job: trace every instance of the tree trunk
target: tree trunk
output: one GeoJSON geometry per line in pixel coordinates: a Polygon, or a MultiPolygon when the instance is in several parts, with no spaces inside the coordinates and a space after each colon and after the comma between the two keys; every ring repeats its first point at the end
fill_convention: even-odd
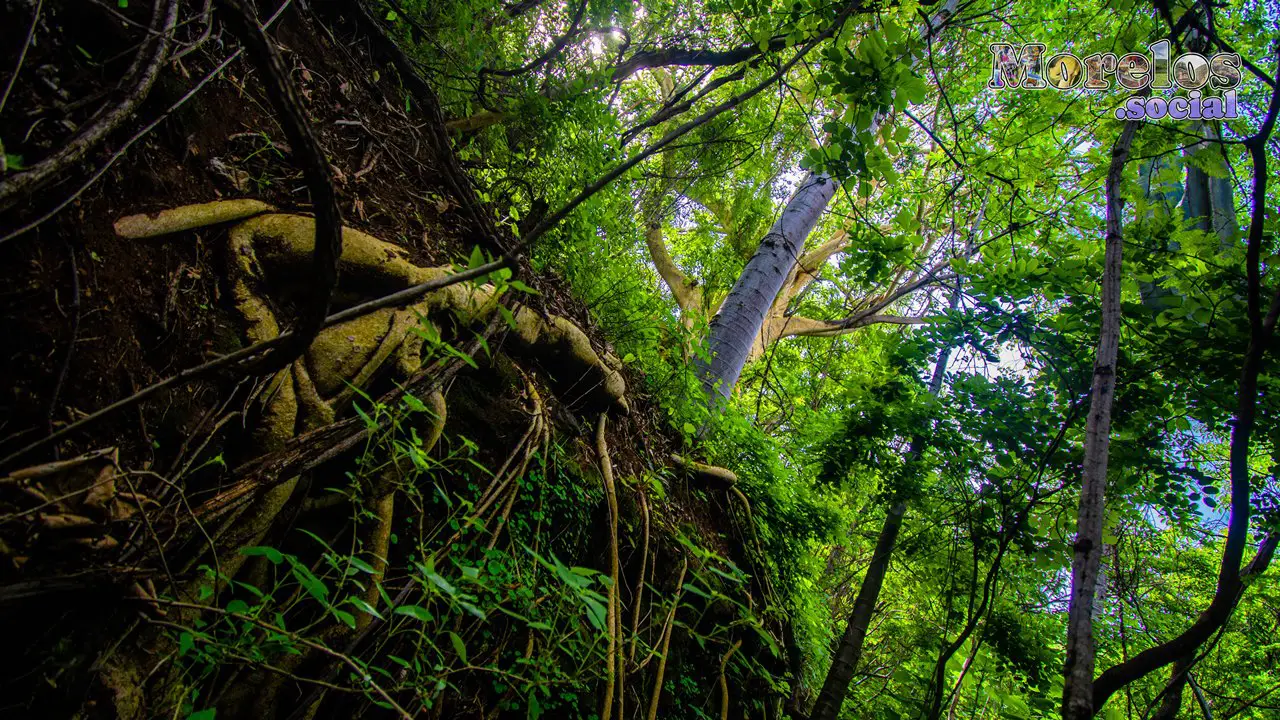
{"type": "MultiPolygon", "coordinates": [[[[808,720],[836,720],[847,694],[852,677],[860,659],[865,639],[903,522],[906,509],[906,500],[898,500],[889,509],[882,527],[872,559],[862,583],[842,639],[810,716],[808,720]]],[[[928,387],[929,393],[935,397],[939,395],[952,349],[948,346],[940,352],[928,387]]],[[[925,448],[925,439],[917,435],[913,437],[908,452],[908,466],[921,457],[925,448]]],[[[957,307],[960,297],[960,285],[958,280],[950,301],[953,310],[957,307]]]]}
{"type": "Polygon", "coordinates": [[[712,323],[709,344],[711,357],[709,365],[703,368],[703,380],[709,396],[717,393],[724,398],[728,398],[739,377],[756,338],[761,332],[768,312],[803,250],[807,237],[817,224],[835,193],[838,184],[828,175],[810,173],[799,186],[743,271],[712,323]]]}
{"type": "Polygon", "coordinates": [[[888,511],[871,561],[857,597],[842,640],[810,716],[810,720],[835,720],[838,716],[860,657],[867,632],[902,524],[906,508],[905,501],[898,501],[888,511]]]}
{"type": "MultiPolygon", "coordinates": [[[[821,218],[836,191],[837,183],[827,174],[810,172],[796,190],[746,266],[711,324],[709,342],[710,362],[700,369],[704,385],[709,396],[726,399],[730,396],[777,296],[802,254],[808,236],[821,218]]],[[[936,32],[944,21],[954,13],[957,0],[947,0],[922,31],[927,36],[936,32]]],[[[870,132],[874,134],[885,115],[879,112],[872,120],[870,132]]]]}
{"type": "Polygon", "coordinates": [[[1180,657],[1174,664],[1171,670],[1171,676],[1163,691],[1163,699],[1155,714],[1151,716],[1151,720],[1176,720],[1181,707],[1183,691],[1187,681],[1194,656],[1194,652],[1180,657]]]}
{"type": "Polygon", "coordinates": [[[1064,720],[1085,720],[1094,716],[1092,686],[1095,661],[1093,631],[1093,610],[1100,557],[1103,549],[1102,532],[1112,404],[1114,391],[1121,313],[1120,296],[1123,240],[1122,235],[1122,209],[1119,186],[1132,141],[1139,123],[1133,120],[1126,124],[1113,148],[1106,184],[1106,232],[1104,270],[1102,281],[1101,324],[1100,339],[1095,361],[1085,439],[1083,480],[1078,512],[1078,527],[1072,566],[1072,590],[1068,616],[1067,651],[1064,673],[1065,681],[1062,712],[1064,720]]]}

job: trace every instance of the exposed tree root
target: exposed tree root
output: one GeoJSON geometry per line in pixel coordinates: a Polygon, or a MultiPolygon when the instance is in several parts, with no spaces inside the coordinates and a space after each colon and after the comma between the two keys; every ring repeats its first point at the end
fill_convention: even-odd
{"type": "Polygon", "coordinates": [[[723,655],[719,668],[719,682],[721,693],[721,720],[728,720],[730,702],[728,685],[725,671],[728,663],[735,652],[739,649],[743,641],[739,639],[735,641],[728,651],[723,655]]]}
{"type": "Polygon", "coordinates": [[[699,483],[705,488],[726,490],[732,488],[738,481],[737,475],[733,472],[724,468],[701,463],[687,459],[677,454],[672,454],[671,457],[677,467],[683,471],[688,478],[699,483]]]}
{"type": "MultiPolygon", "coordinates": [[[[684,557],[682,563],[682,567],[678,577],[671,608],[664,623],[661,640],[658,665],[656,669],[647,716],[647,720],[655,720],[657,714],[668,656],[671,635],[673,630],[675,616],[680,603],[683,590],[684,580],[688,567],[688,558],[684,557]]],[[[642,666],[649,661],[647,657],[642,666]]]]}
{"type": "Polygon", "coordinates": [[[151,213],[132,215],[121,218],[114,223],[114,230],[119,237],[130,239],[151,238],[201,227],[239,220],[274,211],[274,206],[258,200],[248,199],[238,199],[183,206],[151,213]]]}
{"type": "Polygon", "coordinates": [[[610,536],[610,585],[607,610],[607,623],[609,631],[609,640],[607,652],[609,667],[601,713],[601,720],[610,720],[613,712],[613,699],[616,692],[619,697],[619,719],[624,718],[621,697],[625,690],[625,677],[623,668],[620,642],[618,522],[618,507],[613,472],[606,439],[607,413],[602,413],[597,424],[596,437],[596,448],[599,456],[609,510],[610,536]]]}
{"type": "Polygon", "coordinates": [[[649,508],[644,490],[639,488],[637,497],[641,510],[643,533],[640,567],[637,576],[636,587],[631,628],[631,641],[628,656],[628,662],[634,667],[639,631],[639,627],[645,583],[645,571],[649,558],[649,546],[650,524],[649,508]]]}
{"type": "MultiPolygon", "coordinates": [[[[320,333],[305,357],[273,375],[260,395],[261,417],[253,433],[258,453],[285,454],[299,432],[321,431],[393,355],[401,375],[420,368],[421,340],[409,332],[419,318],[444,315],[463,325],[494,318],[499,303],[493,288],[453,285],[427,296],[407,310],[382,309],[320,333]]],[[[314,243],[315,220],[306,217],[260,213],[270,208],[255,201],[226,201],[122,219],[117,225],[121,235],[142,238],[229,220],[241,220],[229,232],[228,275],[235,304],[250,342],[263,343],[281,335],[268,295],[266,268],[287,267],[309,257],[314,243]]],[[[529,308],[520,308],[515,315],[515,333],[524,350],[544,356],[562,382],[579,383],[585,378],[594,389],[594,404],[626,411],[625,384],[613,363],[600,358],[582,331],[563,317],[542,318],[529,308]]],[[[239,483],[205,504],[196,515],[206,521],[217,518],[212,536],[221,578],[233,577],[247,559],[237,551],[246,545],[259,544],[291,501],[298,481],[296,471],[261,488],[239,483]]],[[[352,229],[345,229],[341,265],[346,276],[384,285],[411,287],[448,276],[449,268],[422,268],[408,262],[399,248],[352,229]]],[[[475,513],[477,519],[494,507],[493,546],[512,509],[524,470],[550,431],[539,398],[529,382],[534,421],[508,464],[516,469],[499,474],[475,513]]],[[[395,477],[370,494],[375,519],[362,544],[372,554],[375,570],[365,599],[373,606],[378,602],[395,510],[395,477]]],[[[179,599],[190,605],[208,589],[218,590],[221,579],[200,579],[177,591],[179,599]]],[[[132,642],[126,656],[137,654],[139,659],[169,647],[151,633],[132,642]]],[[[620,657],[615,547],[611,662],[620,657]]],[[[444,410],[434,395],[438,419],[426,440],[433,445],[442,430],[444,410]]],[[[131,673],[132,658],[121,656],[122,665],[102,677],[131,673]]],[[[177,622],[190,625],[198,611],[191,606],[177,622]]],[[[369,630],[372,616],[359,613],[358,630],[369,630]]],[[[613,511],[616,533],[616,500],[613,511]]]]}

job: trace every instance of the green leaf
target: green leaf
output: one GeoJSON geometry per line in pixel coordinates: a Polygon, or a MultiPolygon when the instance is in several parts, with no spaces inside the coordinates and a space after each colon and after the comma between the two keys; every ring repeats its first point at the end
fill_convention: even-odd
{"type": "Polygon", "coordinates": [[[287,558],[291,565],[291,573],[304,589],[317,601],[327,604],[328,592],[328,587],[303,564],[295,558],[288,556],[287,558]]]}
{"type": "Polygon", "coordinates": [[[461,637],[456,632],[450,631],[448,634],[454,650],[456,654],[463,664],[468,664],[466,647],[461,637]]]}
{"type": "Polygon", "coordinates": [[[368,602],[364,599],[356,596],[353,596],[347,599],[349,603],[367,614],[380,620],[384,619],[382,615],[368,602]]]}
{"type": "Polygon", "coordinates": [[[457,591],[455,587],[444,578],[437,573],[428,571],[426,574],[427,579],[438,588],[450,596],[456,595],[457,591]]]}
{"type": "Polygon", "coordinates": [[[415,619],[426,623],[430,623],[434,621],[433,615],[426,609],[415,605],[405,605],[396,608],[393,612],[393,614],[401,615],[415,619]]]}
{"type": "Polygon", "coordinates": [[[334,608],[332,611],[335,617],[352,629],[356,629],[356,622],[354,617],[352,614],[345,611],[334,608]]]}
{"type": "Polygon", "coordinates": [[[240,553],[245,556],[252,557],[259,556],[264,557],[273,564],[278,564],[283,561],[284,557],[280,552],[273,548],[262,546],[253,546],[240,549],[240,553]]]}
{"type": "Polygon", "coordinates": [[[590,598],[584,598],[584,603],[587,610],[587,617],[591,624],[597,631],[602,633],[606,631],[607,611],[604,605],[590,598]]]}
{"type": "Polygon", "coordinates": [[[472,603],[465,601],[459,601],[459,605],[470,614],[481,620],[487,620],[487,616],[484,611],[472,603]]]}

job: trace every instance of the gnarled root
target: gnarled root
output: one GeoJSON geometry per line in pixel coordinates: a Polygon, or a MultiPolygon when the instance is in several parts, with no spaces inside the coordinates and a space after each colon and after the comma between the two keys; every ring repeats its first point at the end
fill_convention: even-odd
{"type": "Polygon", "coordinates": [[[676,465],[688,478],[697,482],[706,488],[713,489],[727,490],[734,487],[738,481],[737,474],[725,468],[701,463],[687,459],[677,454],[672,454],[671,458],[676,465]]]}
{"type": "MultiPolygon", "coordinates": [[[[387,479],[377,491],[371,505],[375,517],[365,536],[364,549],[371,557],[370,563],[374,571],[368,579],[369,584],[364,598],[369,605],[376,608],[381,596],[380,587],[385,576],[390,548],[390,536],[394,520],[395,496],[397,491],[398,469],[393,466],[387,472],[396,476],[387,479]]],[[[437,390],[426,397],[426,403],[433,417],[431,424],[423,440],[421,451],[425,454],[431,452],[442,434],[446,419],[447,409],[443,394],[437,390]]],[[[356,616],[357,631],[362,631],[372,620],[372,615],[362,611],[356,616]]]]}
{"type": "MultiPolygon", "coordinates": [[[[315,219],[289,214],[259,214],[270,207],[253,200],[226,200],[122,218],[116,225],[118,235],[134,238],[152,237],[257,214],[233,227],[229,236],[232,257],[233,295],[251,336],[279,334],[267,332],[267,310],[264,297],[267,293],[261,266],[296,265],[310,257],[314,245],[315,219]]],[[[557,380],[580,389],[578,394],[600,406],[629,412],[625,382],[620,372],[620,363],[606,352],[603,357],[595,351],[585,333],[568,319],[558,316],[543,317],[526,306],[515,312],[515,334],[528,352],[545,358],[557,380]]],[[[344,278],[365,285],[401,289],[443,278],[452,271],[448,267],[424,268],[411,263],[403,249],[362,232],[343,227],[343,247],[339,266],[344,278]]],[[[426,315],[448,312],[465,324],[487,321],[498,309],[498,300],[492,285],[469,286],[457,283],[425,296],[413,309],[426,315]]]]}
{"type": "Polygon", "coordinates": [[[154,237],[211,225],[238,220],[273,211],[274,207],[264,202],[250,199],[239,199],[184,206],[152,213],[131,215],[119,219],[114,225],[116,234],[124,238],[137,239],[154,237]]]}

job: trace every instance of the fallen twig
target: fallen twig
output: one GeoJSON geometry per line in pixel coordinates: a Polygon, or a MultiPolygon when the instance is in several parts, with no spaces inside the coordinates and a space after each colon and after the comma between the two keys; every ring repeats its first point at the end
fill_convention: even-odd
{"type": "Polygon", "coordinates": [[[43,0],[38,0],[33,14],[33,18],[13,72],[9,79],[3,92],[0,96],[0,113],[2,113],[11,92],[24,64],[27,53],[32,44],[33,38],[41,16],[43,5],[43,0]]]}
{"type": "MultiPolygon", "coordinates": [[[[207,74],[186,93],[171,105],[166,110],[123,143],[89,178],[59,203],[39,217],[0,237],[1,245],[27,233],[51,219],[72,203],[100,179],[122,158],[131,147],[151,132],[216,78],[245,51],[241,48],[233,53],[207,74]]],[[[292,0],[284,0],[280,7],[262,26],[265,30],[275,23],[282,14],[291,4],[292,0]]]]}

